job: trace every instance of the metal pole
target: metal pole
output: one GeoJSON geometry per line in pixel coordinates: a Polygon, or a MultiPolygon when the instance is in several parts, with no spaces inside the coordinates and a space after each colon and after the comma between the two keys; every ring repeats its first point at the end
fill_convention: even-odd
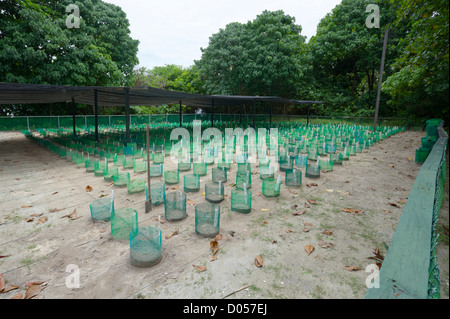
{"type": "Polygon", "coordinates": [[[308,104],[307,111],[307,125],[309,128],[310,116],[310,110],[311,104],[308,104]]]}
{"type": "Polygon", "coordinates": [[[94,110],[95,122],[94,120],[95,126],[95,139],[98,144],[99,139],[98,128],[98,92],[96,88],[94,91],[94,110]]]}
{"type": "Polygon", "coordinates": [[[73,97],[72,99],[72,113],[73,129],[73,138],[76,138],[76,114],[75,101],[73,97]]]}
{"type": "Polygon", "coordinates": [[[211,127],[214,127],[214,99],[212,99],[212,107],[211,122],[211,127]]]}
{"type": "Polygon", "coordinates": [[[125,147],[130,141],[130,113],[129,96],[130,88],[126,87],[125,89],[124,87],[125,95],[125,101],[126,119],[126,136],[125,147]]]}
{"type": "Polygon", "coordinates": [[[379,108],[381,91],[382,81],[384,70],[385,59],[387,43],[388,39],[389,28],[388,26],[385,32],[383,46],[381,62],[379,80],[377,92],[377,96],[376,103],[374,121],[373,127],[373,131],[375,132],[377,127],[377,123],[379,108]]]}
{"type": "Polygon", "coordinates": [[[182,121],[183,123],[182,118],[182,101],[180,101],[179,104],[179,126],[182,127],[182,121]]]}

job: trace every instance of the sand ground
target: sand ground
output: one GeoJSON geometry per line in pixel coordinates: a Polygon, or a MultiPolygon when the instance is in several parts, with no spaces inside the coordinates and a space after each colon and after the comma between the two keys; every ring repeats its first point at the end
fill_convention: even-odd
{"type": "MultiPolygon", "coordinates": [[[[274,298],[278,299],[311,298],[332,298],[355,299],[364,298],[366,290],[365,280],[369,274],[364,269],[374,261],[368,259],[376,248],[385,253],[384,243],[389,245],[404,205],[420,168],[414,161],[415,150],[419,147],[424,132],[407,131],[391,137],[350,158],[331,172],[321,174],[320,179],[303,178],[302,186],[296,189],[282,184],[280,197],[268,198],[261,195],[261,183],[256,165],[252,165],[252,211],[248,215],[230,211],[230,193],[237,169],[234,165],[229,172],[226,190],[227,197],[221,204],[219,249],[211,261],[210,238],[199,237],[194,231],[194,205],[188,205],[186,219],[176,222],[164,222],[164,206],[156,206],[146,215],[144,210],[145,193],[128,194],[126,188],[118,188],[53,153],[27,139],[19,132],[0,132],[0,256],[0,272],[4,277],[7,285],[15,285],[19,288],[0,294],[0,299],[8,299],[26,291],[25,284],[34,281],[46,281],[47,285],[36,298],[54,299],[67,298],[212,298],[240,298],[274,298]],[[114,188],[116,208],[130,207],[138,210],[139,225],[158,226],[158,215],[162,220],[162,259],[160,263],[148,268],[136,268],[130,264],[130,244],[128,240],[118,240],[111,237],[110,222],[92,221],[88,204],[103,196],[109,196],[114,188]],[[73,274],[68,265],[75,265],[79,271],[79,287],[70,287],[73,274]],[[353,208],[363,211],[358,214],[344,213],[341,208],[353,208]],[[262,268],[255,265],[255,258],[261,254],[263,262],[262,268]],[[78,219],[62,217],[75,211],[78,219]],[[314,246],[314,250],[308,255],[305,250],[306,245],[314,246]],[[347,271],[346,266],[360,267],[360,271],[347,271]],[[207,268],[200,272],[193,265],[207,268]],[[307,210],[303,214],[293,215],[303,209],[307,210]],[[92,191],[86,192],[87,185],[92,186],[92,191]],[[388,204],[397,203],[399,208],[388,204]],[[179,232],[167,239],[175,231],[179,232]]],[[[438,229],[441,233],[441,242],[438,247],[438,259],[441,270],[441,298],[448,298],[448,232],[445,236],[443,225],[448,228],[448,181],[438,229]]],[[[199,193],[188,193],[188,199],[196,203],[207,202],[202,195],[204,183],[211,180],[211,168],[207,176],[201,177],[202,188],[199,193]]],[[[176,167],[166,157],[165,170],[176,167]]],[[[174,186],[169,186],[167,192],[173,191],[174,186]]],[[[140,177],[131,170],[132,177],[140,177]]],[[[155,177],[151,182],[161,180],[155,177]]]]}

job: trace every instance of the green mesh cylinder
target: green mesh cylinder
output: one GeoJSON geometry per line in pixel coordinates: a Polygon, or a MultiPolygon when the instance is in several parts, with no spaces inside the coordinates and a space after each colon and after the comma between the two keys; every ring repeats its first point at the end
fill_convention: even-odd
{"type": "Polygon", "coordinates": [[[140,159],[133,158],[133,168],[135,173],[143,173],[147,171],[147,162],[142,159],[138,160],[140,159]]]}
{"type": "Polygon", "coordinates": [[[98,220],[108,222],[111,218],[111,214],[113,213],[114,209],[114,200],[113,198],[103,197],[105,198],[101,198],[94,201],[90,204],[90,211],[92,220],[98,220]]]}
{"type": "Polygon", "coordinates": [[[178,169],[174,170],[169,170],[164,172],[164,178],[165,184],[170,185],[178,184],[179,182],[179,173],[178,169]]]}
{"type": "Polygon", "coordinates": [[[301,186],[302,182],[302,171],[299,169],[291,169],[285,171],[285,185],[288,186],[297,187],[301,186]]]}
{"type": "Polygon", "coordinates": [[[184,162],[180,161],[178,164],[178,170],[181,171],[189,171],[191,168],[191,163],[190,161],[186,162],[184,162]]]}
{"type": "Polygon", "coordinates": [[[139,267],[150,267],[159,263],[162,259],[162,234],[160,229],[150,226],[142,226],[134,229],[130,234],[130,262],[132,266],[139,267]]]}
{"type": "Polygon", "coordinates": [[[216,183],[220,182],[219,181],[223,183],[227,182],[227,169],[225,168],[212,168],[212,181],[216,183]]]}
{"type": "Polygon", "coordinates": [[[295,167],[302,168],[306,168],[306,167],[308,163],[308,154],[297,154],[295,157],[294,163],[295,167]]]}
{"type": "Polygon", "coordinates": [[[284,171],[288,169],[292,169],[293,167],[294,162],[293,158],[289,155],[288,154],[284,156],[280,156],[279,165],[279,167],[280,171],[284,171]]]}
{"type": "Polygon", "coordinates": [[[133,230],[137,228],[138,222],[138,215],[137,210],[130,208],[119,208],[121,209],[114,210],[111,215],[111,233],[114,239],[129,239],[130,234],[133,230]]]}
{"type": "Polygon", "coordinates": [[[324,171],[329,172],[333,171],[334,165],[330,158],[325,158],[323,159],[319,159],[319,166],[320,170],[324,171]]]}
{"type": "Polygon", "coordinates": [[[210,182],[210,183],[205,184],[205,198],[208,202],[213,203],[219,203],[224,200],[224,194],[225,186],[219,180],[219,183],[210,182]]]}
{"type": "Polygon", "coordinates": [[[119,166],[123,165],[123,162],[125,158],[125,155],[121,154],[119,154],[115,153],[113,157],[114,166],[119,166]]]}
{"type": "Polygon", "coordinates": [[[163,164],[150,164],[150,176],[153,177],[158,177],[163,176],[163,164]]]}
{"type": "Polygon", "coordinates": [[[91,173],[95,171],[95,160],[90,159],[86,159],[88,160],[85,160],[85,166],[86,172],[90,172],[91,173]]]}
{"type": "Polygon", "coordinates": [[[107,170],[108,164],[103,161],[96,160],[94,164],[94,175],[97,176],[103,176],[103,173],[106,168],[107,170]]]}
{"type": "Polygon", "coordinates": [[[116,187],[123,187],[127,186],[128,182],[130,179],[130,173],[128,172],[124,172],[126,173],[119,173],[115,175],[113,175],[113,180],[115,188],[116,187]]]}
{"type": "Polygon", "coordinates": [[[309,165],[306,167],[305,176],[306,177],[314,179],[316,179],[320,177],[320,168],[319,166],[314,164],[315,165],[309,165]]]}
{"type": "Polygon", "coordinates": [[[270,158],[267,156],[265,156],[260,159],[259,160],[258,165],[260,168],[263,167],[268,167],[270,164],[270,158]]]}
{"type": "Polygon", "coordinates": [[[133,194],[143,192],[145,189],[145,180],[143,179],[130,179],[127,184],[127,190],[128,194],[133,194]]]}
{"type": "Polygon", "coordinates": [[[124,169],[133,169],[133,158],[128,156],[125,156],[123,159],[122,164],[124,169]]]}
{"type": "MultiPolygon", "coordinates": [[[[86,159],[85,160],[84,154],[78,154],[76,158],[76,162],[77,168],[81,168],[85,167],[85,163],[86,159]]],[[[76,151],[75,153],[77,153],[76,151]]]]}
{"type": "Polygon", "coordinates": [[[238,169],[237,173],[241,175],[247,174],[247,172],[251,172],[251,164],[248,162],[244,163],[237,163],[238,169]]]}
{"type": "Polygon", "coordinates": [[[176,221],[184,219],[187,215],[186,214],[186,202],[187,198],[185,193],[181,191],[176,191],[167,194],[164,202],[165,212],[165,219],[168,221],[176,221]]]}
{"type": "Polygon", "coordinates": [[[251,188],[251,175],[250,171],[248,171],[243,175],[236,173],[236,188],[238,189],[251,188]]]}
{"type": "Polygon", "coordinates": [[[183,187],[184,185],[184,192],[188,193],[189,192],[198,192],[200,189],[200,176],[196,174],[189,174],[184,176],[183,187]]]}
{"type": "Polygon", "coordinates": [[[195,163],[194,161],[193,166],[193,173],[201,176],[205,176],[207,173],[207,164],[203,162],[199,163],[195,163]]]}
{"type": "Polygon", "coordinates": [[[276,197],[280,195],[280,191],[281,187],[280,178],[275,179],[267,179],[263,180],[262,185],[262,194],[266,197],[276,197]]]}
{"type": "Polygon", "coordinates": [[[214,238],[219,233],[220,227],[220,206],[212,203],[200,203],[195,206],[195,232],[199,235],[205,237],[210,237],[214,238]]]}
{"type": "Polygon", "coordinates": [[[113,176],[118,174],[118,168],[116,167],[105,167],[107,168],[103,170],[103,176],[105,181],[113,181],[113,176]]]}
{"type": "Polygon", "coordinates": [[[260,179],[272,179],[274,178],[274,174],[275,170],[274,167],[270,166],[260,166],[260,179]]]}
{"type": "MultiPolygon", "coordinates": [[[[151,197],[152,205],[156,206],[160,205],[164,203],[166,193],[165,192],[165,184],[162,182],[158,182],[154,183],[150,183],[151,192],[150,193],[151,197]]],[[[148,202],[149,198],[148,193],[148,189],[146,186],[146,199],[148,202]]]]}
{"type": "Polygon", "coordinates": [[[231,192],[231,210],[236,212],[243,213],[250,213],[251,211],[252,199],[252,194],[251,190],[247,189],[233,189],[231,192]]]}
{"type": "Polygon", "coordinates": [[[155,152],[153,155],[153,163],[157,164],[161,164],[164,163],[165,155],[165,153],[163,152],[155,152]]]}
{"type": "Polygon", "coordinates": [[[333,164],[334,165],[342,165],[343,159],[343,153],[337,152],[339,153],[330,154],[330,160],[333,164]]]}

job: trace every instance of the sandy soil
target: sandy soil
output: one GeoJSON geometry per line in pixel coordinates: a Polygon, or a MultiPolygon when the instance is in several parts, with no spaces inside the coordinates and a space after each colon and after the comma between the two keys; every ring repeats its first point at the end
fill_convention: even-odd
{"type": "MultiPolygon", "coordinates": [[[[194,225],[194,205],[188,205],[188,217],[179,222],[164,222],[164,206],[157,206],[147,215],[144,210],[145,192],[129,195],[126,188],[115,188],[101,177],[97,177],[25,138],[20,132],[0,132],[0,256],[0,272],[4,277],[7,285],[15,285],[19,288],[0,294],[0,299],[8,299],[20,293],[25,296],[25,284],[34,281],[46,281],[46,287],[38,294],[37,298],[222,298],[244,286],[249,286],[226,298],[349,298],[364,298],[366,290],[365,281],[369,274],[363,270],[374,261],[368,259],[376,248],[385,253],[384,243],[389,244],[409,193],[420,168],[414,161],[414,155],[425,132],[408,131],[391,137],[352,157],[342,165],[314,180],[303,177],[302,187],[296,188],[282,185],[280,197],[268,198],[261,195],[261,181],[258,174],[252,176],[252,211],[248,215],[230,211],[230,193],[237,169],[234,165],[229,172],[226,190],[227,197],[221,204],[219,249],[211,262],[210,239],[197,236],[194,225]],[[89,203],[102,196],[109,196],[114,188],[116,208],[128,207],[138,210],[139,225],[158,225],[157,217],[161,215],[162,245],[163,256],[160,264],[147,268],[136,268],[130,264],[130,241],[112,239],[109,222],[91,221],[89,203]],[[79,288],[70,288],[70,265],[78,266],[80,283],[79,288]],[[341,208],[353,208],[363,211],[358,214],[344,213],[341,208]],[[256,267],[255,257],[262,255],[263,267],[256,267]],[[73,219],[62,217],[75,211],[80,218],[73,219]],[[308,255],[305,250],[306,245],[314,245],[314,250],[308,255]],[[347,271],[346,266],[360,267],[361,271],[347,271]],[[193,265],[207,267],[200,273],[193,265]],[[88,185],[92,187],[92,192],[85,192],[88,185]],[[304,209],[304,214],[292,215],[304,209]],[[175,230],[179,233],[167,239],[175,230]],[[399,207],[392,206],[388,203],[397,203],[399,207]],[[318,185],[308,187],[312,182],[318,185]]],[[[448,298],[448,236],[440,235],[445,241],[439,245],[439,259],[441,270],[442,298],[448,298]]],[[[201,177],[201,192],[188,194],[188,198],[197,204],[206,201],[202,195],[204,183],[211,180],[211,168],[207,176],[201,177]]],[[[448,194],[441,213],[441,223],[448,227],[448,194]]],[[[165,170],[173,167],[166,156],[165,170]]],[[[254,164],[251,171],[259,172],[254,164]]],[[[161,180],[153,177],[151,182],[161,180]]]]}

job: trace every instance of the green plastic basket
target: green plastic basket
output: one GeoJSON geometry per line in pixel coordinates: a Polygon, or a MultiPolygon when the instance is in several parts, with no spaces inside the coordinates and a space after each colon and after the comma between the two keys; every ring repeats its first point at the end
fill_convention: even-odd
{"type": "Polygon", "coordinates": [[[262,181],[262,194],[266,197],[276,197],[280,195],[281,183],[281,175],[279,175],[277,179],[266,179],[262,181]]]}
{"type": "Polygon", "coordinates": [[[137,173],[143,173],[147,171],[147,162],[142,159],[140,160],[136,160],[136,158],[133,158],[133,164],[134,172],[137,173]]]}
{"type": "Polygon", "coordinates": [[[145,191],[145,180],[143,179],[130,179],[127,184],[127,190],[128,194],[132,194],[139,193],[145,191]]]}
{"type": "Polygon", "coordinates": [[[130,173],[128,172],[124,172],[126,173],[119,173],[115,175],[113,175],[113,180],[115,188],[116,187],[123,187],[127,186],[128,182],[130,179],[130,173]]]}
{"type": "Polygon", "coordinates": [[[150,176],[153,177],[158,177],[163,176],[163,164],[150,164],[150,176]]]}
{"type": "Polygon", "coordinates": [[[225,187],[223,183],[219,181],[219,183],[210,182],[205,184],[205,198],[208,202],[213,203],[219,203],[224,200],[224,193],[225,187]]]}
{"type": "Polygon", "coordinates": [[[184,176],[183,187],[184,185],[184,192],[188,193],[189,192],[198,192],[200,189],[200,176],[196,174],[189,174],[184,176]]]}
{"type": "Polygon", "coordinates": [[[214,238],[219,233],[220,227],[220,206],[216,204],[210,203],[200,203],[195,206],[195,232],[199,235],[205,237],[210,237],[214,238]]]}
{"type": "MultiPolygon", "coordinates": [[[[151,197],[152,205],[156,206],[160,205],[164,203],[166,193],[165,191],[166,185],[162,182],[155,182],[157,183],[152,183],[150,184],[151,192],[150,191],[151,197]]],[[[146,198],[147,202],[149,200],[148,191],[148,187],[146,187],[146,198]]]]}
{"type": "Polygon", "coordinates": [[[187,200],[185,192],[180,191],[174,191],[176,192],[167,193],[165,199],[164,203],[165,211],[165,219],[168,221],[178,221],[183,219],[187,216],[186,213],[186,204],[187,200]]]}
{"type": "Polygon", "coordinates": [[[105,181],[113,181],[113,176],[118,174],[118,168],[116,167],[107,167],[103,172],[103,176],[105,181]]]}
{"type": "Polygon", "coordinates": [[[315,179],[320,178],[320,168],[319,166],[314,164],[315,165],[309,165],[306,167],[305,176],[305,177],[315,179]]]}
{"type": "Polygon", "coordinates": [[[227,170],[224,166],[224,168],[219,168],[215,167],[217,168],[212,168],[212,181],[216,183],[220,182],[219,181],[223,183],[227,182],[227,170]]]}
{"type": "Polygon", "coordinates": [[[179,182],[179,170],[177,169],[173,170],[169,170],[164,172],[164,180],[167,185],[171,185],[178,184],[179,182]]]}
{"type": "Polygon", "coordinates": [[[191,168],[191,162],[178,162],[178,170],[181,171],[189,171],[191,168]]]}
{"type": "Polygon", "coordinates": [[[247,189],[232,189],[231,192],[231,211],[234,211],[240,213],[249,213],[251,212],[252,202],[252,194],[251,190],[247,189]]]}
{"type": "Polygon", "coordinates": [[[270,166],[260,166],[260,179],[272,179],[274,178],[274,174],[275,170],[274,167],[270,166]]]}
{"type": "Polygon", "coordinates": [[[338,153],[330,154],[330,160],[333,164],[334,165],[342,165],[343,161],[343,153],[339,152],[338,153]]]}
{"type": "Polygon", "coordinates": [[[130,262],[132,266],[139,267],[150,267],[155,265],[159,263],[162,259],[162,234],[160,228],[156,228],[151,226],[142,226],[140,227],[134,228],[130,234],[130,262]]]}
{"type": "Polygon", "coordinates": [[[113,213],[114,209],[114,201],[113,197],[109,198],[110,197],[104,197],[93,201],[90,205],[90,211],[92,220],[98,220],[108,222],[111,218],[111,214],[113,213]]]}
{"type": "Polygon", "coordinates": [[[111,233],[114,239],[129,239],[130,234],[133,230],[137,228],[138,222],[138,214],[137,210],[130,208],[119,208],[121,209],[114,210],[111,215],[111,233]]]}
{"type": "Polygon", "coordinates": [[[297,187],[301,186],[302,182],[302,171],[299,169],[291,169],[285,171],[285,185],[288,186],[297,187]]]}
{"type": "Polygon", "coordinates": [[[308,154],[297,154],[295,157],[294,163],[295,167],[302,168],[306,168],[306,167],[308,164],[308,154]]]}
{"type": "Polygon", "coordinates": [[[199,163],[194,162],[193,165],[193,173],[201,176],[205,176],[207,173],[207,164],[203,162],[199,163]]]}
{"type": "Polygon", "coordinates": [[[252,178],[251,180],[251,175],[250,171],[247,171],[246,174],[242,175],[238,173],[236,173],[236,185],[235,185],[237,189],[251,188],[251,184],[252,178]]]}
{"type": "Polygon", "coordinates": [[[323,158],[319,159],[319,166],[320,170],[324,171],[329,172],[333,171],[334,166],[333,161],[330,160],[330,158],[323,158]]]}
{"type": "Polygon", "coordinates": [[[86,160],[85,161],[85,166],[86,172],[93,173],[95,170],[95,160],[88,159],[86,160]]]}

